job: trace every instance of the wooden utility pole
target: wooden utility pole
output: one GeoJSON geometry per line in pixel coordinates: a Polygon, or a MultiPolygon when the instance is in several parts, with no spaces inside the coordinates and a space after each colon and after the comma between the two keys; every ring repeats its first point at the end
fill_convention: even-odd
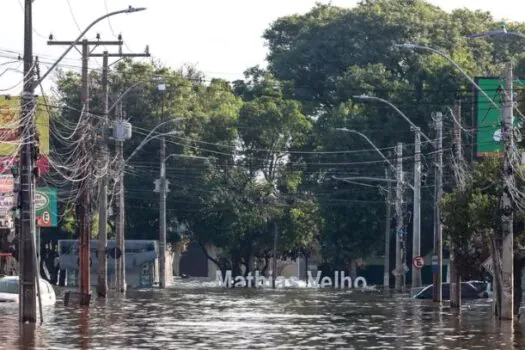
{"type": "MultiPolygon", "coordinates": [[[[91,297],[91,281],[90,277],[91,271],[90,247],[91,231],[91,213],[90,209],[91,205],[92,178],[88,176],[91,169],[83,169],[84,173],[82,177],[86,179],[80,183],[80,198],[77,205],[78,234],[80,243],[79,256],[79,273],[80,277],[79,286],[79,301],[80,305],[89,305],[91,297]]],[[[90,41],[85,39],[81,41],[82,49],[82,75],[81,102],[83,106],[83,113],[80,118],[89,114],[89,73],[88,68],[89,58],[91,54],[90,50],[90,46],[107,45],[116,45],[120,46],[124,43],[120,40],[116,41],[100,41],[102,40],[90,41]]],[[[76,41],[48,41],[48,45],[64,45],[69,47],[76,44],[76,41]]],[[[87,149],[82,150],[87,154],[92,151],[87,149]]]]}
{"type": "MultiPolygon", "coordinates": [[[[458,264],[456,257],[456,245],[454,240],[451,236],[450,243],[450,302],[451,308],[459,309],[461,305],[461,277],[459,273],[458,264]]],[[[463,161],[461,129],[461,106],[458,101],[454,106],[453,112],[454,126],[454,139],[455,155],[457,167],[456,172],[460,172],[457,175],[457,190],[461,192],[465,191],[464,182],[461,178],[462,165],[463,161]]]]}
{"type": "Polygon", "coordinates": [[[19,284],[19,320],[23,323],[36,323],[36,291],[37,267],[35,263],[35,239],[34,224],[35,220],[34,201],[34,160],[36,156],[36,150],[34,143],[34,137],[36,130],[34,115],[35,102],[34,97],[34,74],[32,29],[32,0],[25,0],[24,49],[24,67],[23,92],[21,102],[21,111],[20,140],[21,144],[19,156],[20,172],[20,186],[17,198],[20,211],[20,229],[18,233],[19,245],[19,253],[18,260],[20,265],[19,284]]]}
{"type": "Polygon", "coordinates": [[[404,273],[401,247],[403,240],[403,213],[402,209],[403,193],[402,187],[403,183],[402,151],[402,143],[398,143],[396,150],[397,159],[396,168],[396,200],[395,204],[396,220],[396,230],[395,234],[396,240],[396,246],[395,286],[396,292],[402,292],[402,278],[404,273]]]}

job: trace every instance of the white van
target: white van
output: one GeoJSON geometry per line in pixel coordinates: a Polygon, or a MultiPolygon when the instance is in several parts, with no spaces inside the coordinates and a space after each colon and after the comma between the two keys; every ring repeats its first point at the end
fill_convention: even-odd
{"type": "MultiPolygon", "coordinates": [[[[0,302],[13,302],[18,303],[19,299],[19,276],[5,276],[0,278],[0,302]]],[[[56,302],[56,295],[52,286],[49,282],[41,278],[40,279],[40,291],[42,295],[42,306],[50,305],[54,305],[56,302]]]]}

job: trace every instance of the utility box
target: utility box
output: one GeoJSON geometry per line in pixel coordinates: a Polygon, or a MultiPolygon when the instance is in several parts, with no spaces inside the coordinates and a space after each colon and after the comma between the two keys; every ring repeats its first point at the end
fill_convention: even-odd
{"type": "Polygon", "coordinates": [[[122,142],[130,139],[132,135],[132,126],[129,122],[122,120],[120,120],[115,122],[113,130],[113,138],[117,141],[122,142]]]}

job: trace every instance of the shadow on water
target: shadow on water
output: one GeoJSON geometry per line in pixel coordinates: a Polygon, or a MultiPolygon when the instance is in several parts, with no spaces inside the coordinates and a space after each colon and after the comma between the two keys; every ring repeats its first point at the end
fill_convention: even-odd
{"type": "Polygon", "coordinates": [[[165,290],[130,290],[125,297],[110,295],[108,300],[95,300],[89,309],[64,307],[61,295],[56,305],[45,309],[45,323],[41,325],[20,327],[17,318],[17,306],[0,304],[0,349],[182,349],[251,349],[255,348],[304,349],[409,349],[519,349],[525,347],[523,326],[493,320],[490,304],[486,300],[466,303],[460,313],[450,309],[446,303],[442,307],[429,301],[412,300],[404,296],[386,296],[376,291],[295,289],[268,290],[252,289],[224,289],[185,284],[165,290]]]}

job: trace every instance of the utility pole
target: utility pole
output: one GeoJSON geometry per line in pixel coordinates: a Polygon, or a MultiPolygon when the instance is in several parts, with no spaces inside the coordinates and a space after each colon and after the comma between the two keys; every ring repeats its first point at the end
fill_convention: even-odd
{"type": "Polygon", "coordinates": [[[396,171],[396,201],[395,205],[396,217],[396,256],[395,279],[395,286],[396,292],[402,292],[402,279],[404,272],[402,262],[401,246],[403,239],[403,214],[402,210],[403,192],[402,188],[403,184],[402,150],[402,143],[398,143],[396,151],[397,158],[396,171]]]}
{"type": "MultiPolygon", "coordinates": [[[[456,257],[456,245],[451,236],[450,243],[450,302],[451,308],[459,309],[461,305],[461,278],[457,264],[456,257]]],[[[458,164],[457,173],[457,188],[460,192],[464,192],[464,183],[461,178],[461,165],[463,162],[461,128],[461,106],[458,101],[454,106],[453,112],[454,126],[454,132],[455,158],[456,158],[455,163],[458,164]]]]}
{"type": "Polygon", "coordinates": [[[20,185],[18,199],[18,204],[21,211],[20,216],[20,229],[18,233],[19,245],[19,254],[18,258],[20,275],[19,288],[19,320],[22,324],[27,322],[36,323],[36,288],[35,283],[37,278],[35,262],[34,224],[35,220],[33,175],[35,151],[34,138],[35,131],[34,110],[35,103],[34,98],[34,71],[32,29],[32,0],[25,0],[24,47],[24,66],[23,93],[21,101],[21,118],[22,123],[20,126],[21,144],[19,156],[20,172],[20,185]]]}
{"type": "MultiPolygon", "coordinates": [[[[91,297],[91,293],[90,289],[91,285],[90,250],[91,228],[91,213],[90,209],[91,205],[91,178],[88,176],[90,169],[85,169],[83,178],[86,178],[80,185],[80,196],[79,203],[77,203],[78,233],[80,243],[79,262],[80,279],[79,288],[79,301],[81,306],[89,305],[91,297]]],[[[81,41],[82,49],[82,75],[81,102],[83,106],[83,115],[89,114],[89,73],[88,69],[89,57],[91,56],[90,47],[92,45],[96,47],[100,45],[116,45],[120,46],[123,44],[122,40],[114,41],[100,41],[102,40],[90,41],[86,39],[81,41]]],[[[48,45],[65,45],[69,47],[76,44],[76,41],[48,41],[48,45]]],[[[91,151],[84,148],[86,154],[91,151]]]]}
{"type": "Polygon", "coordinates": [[[435,226],[434,230],[435,234],[434,241],[434,255],[432,259],[433,277],[433,300],[436,302],[442,302],[442,296],[442,236],[440,212],[440,203],[442,195],[443,158],[443,148],[442,113],[438,112],[434,116],[435,126],[437,131],[436,176],[435,199],[435,208],[434,222],[435,226]]]}
{"type": "MultiPolygon", "coordinates": [[[[106,253],[107,243],[107,234],[106,230],[107,222],[107,196],[108,182],[107,167],[106,169],[106,174],[103,176],[100,188],[99,201],[99,234],[97,251],[98,261],[97,296],[105,298],[106,296],[108,287],[107,278],[107,257],[106,253]]],[[[102,78],[103,100],[103,121],[104,125],[103,130],[103,136],[102,155],[104,162],[104,166],[108,167],[109,159],[109,150],[107,146],[105,130],[108,123],[109,95],[108,72],[109,68],[108,59],[108,52],[104,51],[103,55],[102,78]]]]}
{"type": "MultiPolygon", "coordinates": [[[[115,285],[117,292],[122,293],[126,292],[125,259],[125,244],[124,240],[125,220],[125,207],[124,168],[125,164],[123,156],[123,141],[116,141],[116,152],[120,167],[116,203],[117,207],[116,222],[116,253],[115,257],[116,261],[115,281],[115,285]]],[[[117,120],[121,122],[123,121],[123,115],[122,104],[120,101],[117,111],[117,120]]]]}
{"type": "MultiPolygon", "coordinates": [[[[108,177],[107,170],[102,179],[99,198],[99,237],[97,250],[98,252],[98,270],[97,293],[99,297],[106,297],[108,288],[107,275],[107,231],[107,192],[109,176],[108,177]]],[[[109,84],[108,80],[109,62],[109,57],[150,57],[149,51],[147,48],[145,53],[138,54],[132,53],[125,54],[121,52],[115,54],[111,54],[105,51],[101,54],[90,54],[90,57],[102,57],[103,61],[102,73],[103,103],[103,140],[102,150],[105,167],[109,169],[109,149],[107,140],[108,134],[106,131],[109,124],[109,84]]],[[[124,197],[123,190],[118,194],[118,200],[124,197]]],[[[117,147],[123,147],[123,141],[117,141],[117,147]]],[[[125,271],[121,271],[118,276],[123,276],[125,282],[125,271]]],[[[123,177],[120,177],[119,184],[123,188],[123,177]]],[[[125,283],[119,284],[124,287],[118,289],[122,291],[125,290],[125,283]]],[[[120,151],[121,161],[123,161],[123,153],[120,151]]],[[[124,224],[118,226],[123,228],[121,234],[123,238],[123,230],[124,224]]],[[[119,207],[124,211],[124,204],[119,207]]],[[[125,254],[123,249],[120,256],[125,254]]],[[[124,215],[120,215],[123,221],[124,215]]]]}
{"type": "MultiPolygon", "coordinates": [[[[169,192],[168,183],[166,179],[166,145],[165,136],[163,135],[160,140],[160,169],[159,192],[160,196],[159,229],[159,254],[159,275],[159,288],[164,289],[166,286],[166,209],[166,205],[167,193],[169,192]]],[[[164,97],[166,88],[166,84],[159,84],[158,87],[162,94],[161,111],[161,123],[164,122],[164,97]]]]}
{"type": "MultiPolygon", "coordinates": [[[[414,167],[414,180],[413,203],[413,234],[412,255],[413,259],[420,255],[421,243],[420,245],[421,215],[421,193],[421,138],[420,127],[412,128],[415,133],[415,144],[414,167]]],[[[420,287],[422,283],[421,278],[421,270],[412,266],[412,287],[420,287]]]]}
{"type": "Polygon", "coordinates": [[[385,236],[385,246],[384,269],[384,288],[389,290],[390,284],[390,247],[391,225],[392,216],[391,209],[392,191],[392,187],[390,179],[390,173],[388,165],[385,169],[385,179],[388,185],[387,189],[386,210],[385,236]]]}
{"type": "Polygon", "coordinates": [[[503,191],[501,203],[501,233],[495,233],[495,252],[497,256],[498,263],[501,262],[501,270],[494,263],[494,273],[501,275],[501,294],[497,295],[497,299],[500,299],[500,308],[498,308],[500,319],[513,320],[514,312],[513,264],[514,253],[513,248],[513,216],[514,212],[511,191],[515,191],[515,181],[513,172],[512,155],[514,148],[513,119],[513,81],[512,64],[510,63],[506,66],[505,81],[505,87],[502,129],[504,144],[503,173],[503,191]]]}
{"type": "Polygon", "coordinates": [[[277,246],[278,234],[279,230],[277,222],[274,222],[273,246],[272,263],[272,288],[275,289],[276,287],[277,267],[277,246]]]}

